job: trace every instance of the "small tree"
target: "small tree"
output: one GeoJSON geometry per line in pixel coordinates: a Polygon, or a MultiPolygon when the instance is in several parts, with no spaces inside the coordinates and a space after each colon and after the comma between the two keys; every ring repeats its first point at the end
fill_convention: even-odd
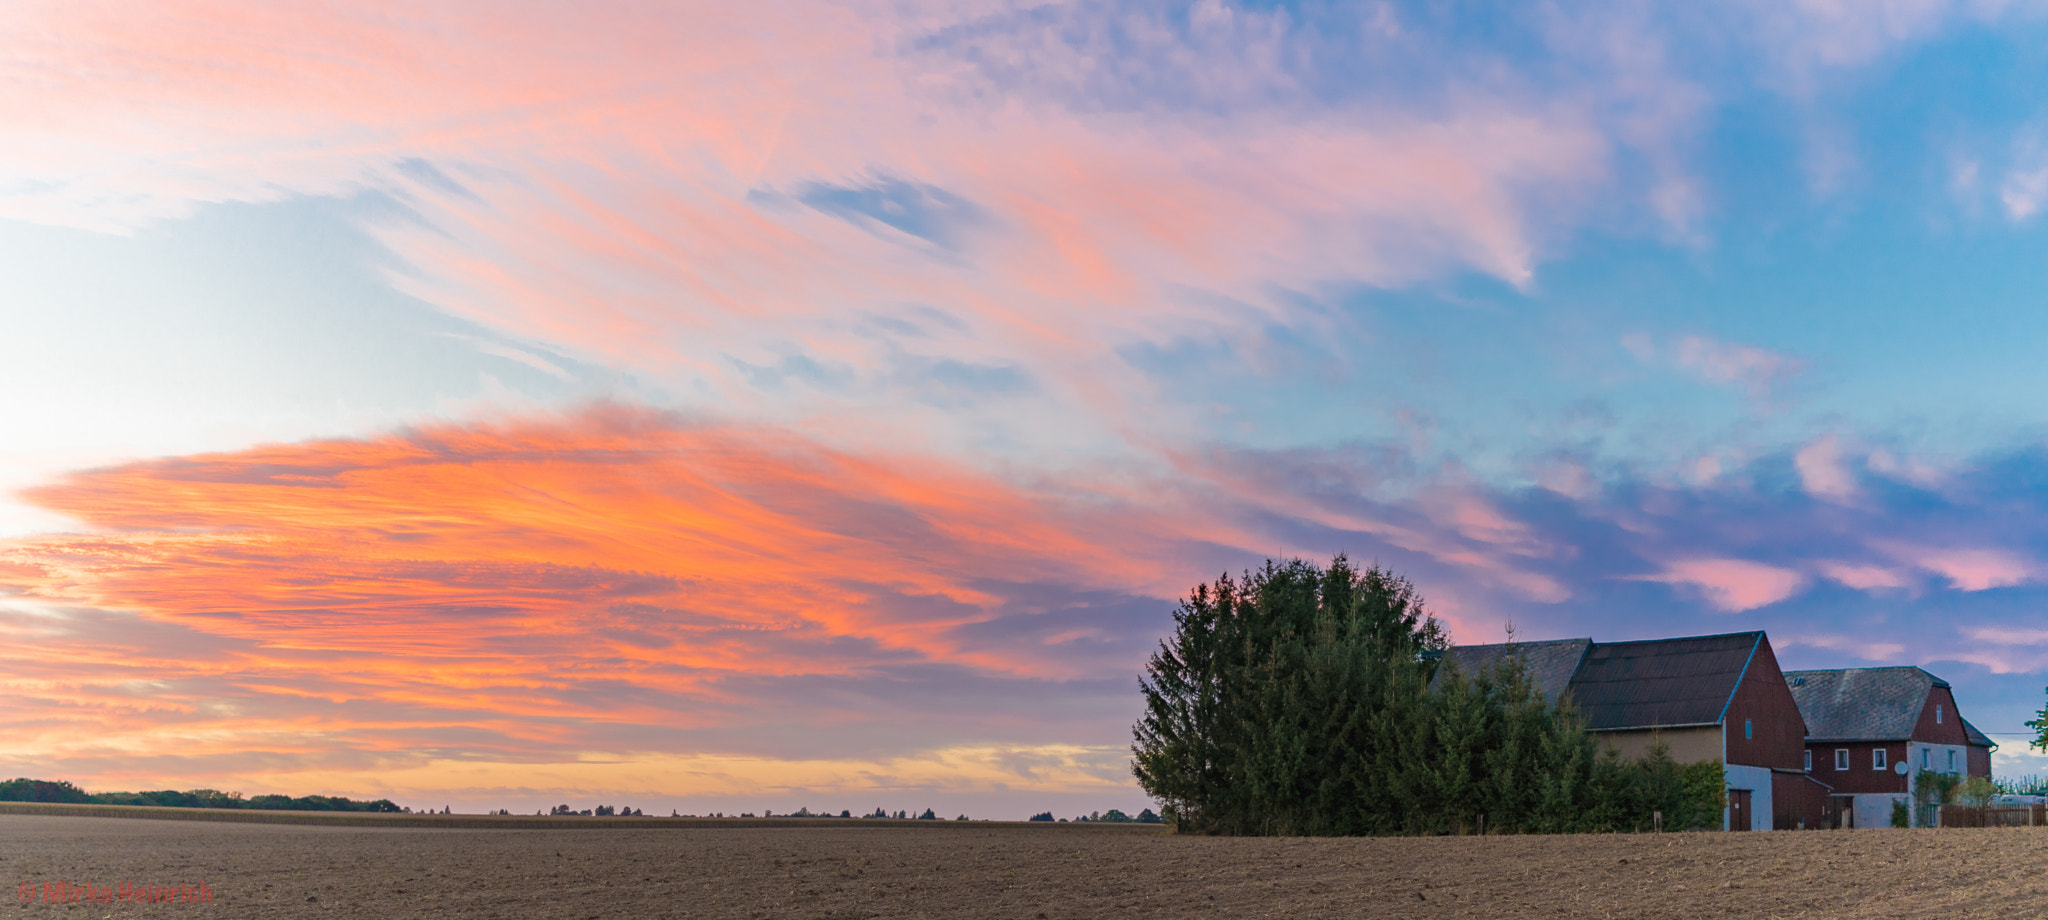
{"type": "Polygon", "coordinates": [[[2048,752],[2048,704],[2044,704],[2043,709],[2036,713],[2036,719],[2025,723],[2027,727],[2034,729],[2038,734],[2030,743],[2030,747],[2048,752]]]}
{"type": "Polygon", "coordinates": [[[1953,774],[1922,770],[1915,775],[1914,798],[1920,823],[1924,826],[1934,826],[1939,824],[1938,809],[1940,805],[1952,802],[1955,791],[1961,784],[1961,777],[1953,774]]]}
{"type": "Polygon", "coordinates": [[[1954,798],[1957,803],[1980,810],[1988,808],[1992,802],[2000,793],[2000,788],[1987,777],[1970,777],[1954,789],[1954,798]]]}

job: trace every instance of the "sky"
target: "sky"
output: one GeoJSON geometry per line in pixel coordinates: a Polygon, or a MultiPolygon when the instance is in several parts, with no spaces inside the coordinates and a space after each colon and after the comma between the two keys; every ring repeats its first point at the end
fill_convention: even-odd
{"type": "Polygon", "coordinates": [[[1589,636],[1606,641],[1765,629],[1787,669],[1919,665],[1951,683],[1965,716],[1999,742],[1999,775],[2048,774],[2022,734],[2048,694],[2048,302],[2048,4],[1927,0],[1563,4],[902,0],[752,4],[13,0],[0,27],[0,627],[0,774],[69,779],[89,789],[197,788],[371,797],[458,811],[628,804],[651,813],[898,809],[1003,818],[1150,806],[1127,770],[1139,672],[1194,584],[1271,558],[1349,556],[1411,577],[1459,642],[1589,636]]]}

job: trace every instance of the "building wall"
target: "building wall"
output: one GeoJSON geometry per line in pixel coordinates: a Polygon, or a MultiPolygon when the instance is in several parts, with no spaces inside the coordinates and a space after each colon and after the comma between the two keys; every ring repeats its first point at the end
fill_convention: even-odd
{"type": "Polygon", "coordinates": [[[1936,744],[1968,745],[1967,733],[1957,712],[1952,692],[1947,688],[1933,687],[1924,705],[1911,740],[1936,744]]]}
{"type": "Polygon", "coordinates": [[[1908,779],[1895,773],[1890,765],[1907,756],[1908,745],[1904,742],[1812,742],[1805,747],[1813,753],[1813,777],[1831,787],[1838,794],[1902,794],[1908,791],[1908,779]],[[1871,769],[1873,750],[1881,747],[1887,749],[1887,768],[1881,771],[1871,769]],[[1844,748],[1850,751],[1849,770],[1835,771],[1835,750],[1844,748]]]}
{"type": "Polygon", "coordinates": [[[1970,777],[1980,777],[1989,778],[1991,774],[1991,749],[1982,747],[1971,747],[1968,752],[1968,768],[1966,775],[1970,777]]]}
{"type": "Polygon", "coordinates": [[[1902,794],[1860,794],[1853,796],[1853,827],[1860,829],[1890,827],[1892,803],[1896,801],[1909,801],[1907,795],[1902,794]]]}
{"type": "Polygon", "coordinates": [[[1680,764],[1722,758],[1722,733],[1720,726],[1669,729],[1604,731],[1594,734],[1604,747],[1615,749],[1624,760],[1643,757],[1660,740],[1669,747],[1671,757],[1680,764]]]}
{"type": "Polygon", "coordinates": [[[1908,745],[1908,756],[1911,770],[1916,773],[1923,769],[1938,773],[1953,773],[1967,776],[1968,746],[1951,744],[1929,744],[1916,741],[1908,745]]]}
{"type": "MultiPolygon", "coordinates": [[[[1775,813],[1773,771],[1762,767],[1724,763],[1724,777],[1727,789],[1748,789],[1752,794],[1750,821],[1752,830],[1763,831],[1771,830],[1775,813]]],[[[1729,828],[1732,817],[1724,808],[1724,830],[1729,828]]]]}
{"type": "Polygon", "coordinates": [[[1806,731],[1804,722],[1769,643],[1767,637],[1761,641],[1745,675],[1732,696],[1724,723],[1726,735],[1726,759],[1728,763],[1798,771],[1803,768],[1806,731]],[[1744,734],[1745,720],[1750,724],[1749,737],[1744,734]]]}
{"type": "Polygon", "coordinates": [[[1808,829],[1821,829],[1833,827],[1833,808],[1828,788],[1805,774],[1772,771],[1773,828],[1779,830],[1808,829]]]}

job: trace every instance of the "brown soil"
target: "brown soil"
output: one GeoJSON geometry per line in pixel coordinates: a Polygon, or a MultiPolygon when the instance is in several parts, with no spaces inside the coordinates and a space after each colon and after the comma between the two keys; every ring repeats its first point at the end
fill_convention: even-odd
{"type": "Polygon", "coordinates": [[[2048,829],[1906,830],[1616,836],[1398,839],[1232,839],[1177,837],[1151,829],[989,826],[936,831],[881,827],[623,828],[568,830],[374,828],[0,815],[0,880],[11,897],[0,918],[44,916],[643,918],[830,918],[1355,917],[1746,917],[2038,917],[2048,902],[2048,829]],[[208,885],[211,904],[44,904],[39,899],[53,880],[78,885],[208,885]],[[20,903],[23,882],[36,901],[20,903]]]}

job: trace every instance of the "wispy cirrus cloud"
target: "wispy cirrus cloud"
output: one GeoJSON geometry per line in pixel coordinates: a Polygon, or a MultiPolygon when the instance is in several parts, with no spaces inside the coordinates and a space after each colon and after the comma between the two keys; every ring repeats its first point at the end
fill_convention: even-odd
{"type": "MultiPolygon", "coordinates": [[[[345,11],[315,4],[28,5],[1,27],[0,79],[15,87],[0,113],[17,131],[0,164],[18,192],[0,200],[6,216],[118,230],[207,202],[369,191],[398,197],[412,217],[375,228],[403,265],[390,280],[405,292],[522,341],[828,438],[943,442],[1106,452],[1197,426],[1198,418],[1114,356],[1122,344],[1310,319],[1301,294],[1476,271],[1525,286],[1541,258],[1591,219],[1580,193],[1626,180],[1613,166],[1624,150],[1666,144],[1662,129],[1612,130],[1618,81],[1566,79],[1541,67],[1543,85],[1465,76],[1504,65],[1500,56],[1456,49],[1427,10],[1262,10],[1225,3],[1011,8],[980,3],[828,4],[802,8],[597,6],[566,12],[451,2],[345,11]],[[981,373],[935,379],[938,368],[1012,369],[994,389],[981,373]],[[1428,105],[1406,97],[1416,78],[1439,88],[1428,105]],[[782,366],[830,371],[812,376],[752,373],[782,366]]],[[[1643,70],[1632,88],[1683,81],[1643,70]]]]}
{"type": "Polygon", "coordinates": [[[1754,346],[1727,342],[1696,334],[1659,339],[1645,333],[1631,333],[1622,338],[1623,347],[1640,361],[1664,364],[1711,384],[1740,387],[1753,400],[1766,400],[1778,389],[1802,373],[1806,363],[1795,356],[1754,346]]]}

